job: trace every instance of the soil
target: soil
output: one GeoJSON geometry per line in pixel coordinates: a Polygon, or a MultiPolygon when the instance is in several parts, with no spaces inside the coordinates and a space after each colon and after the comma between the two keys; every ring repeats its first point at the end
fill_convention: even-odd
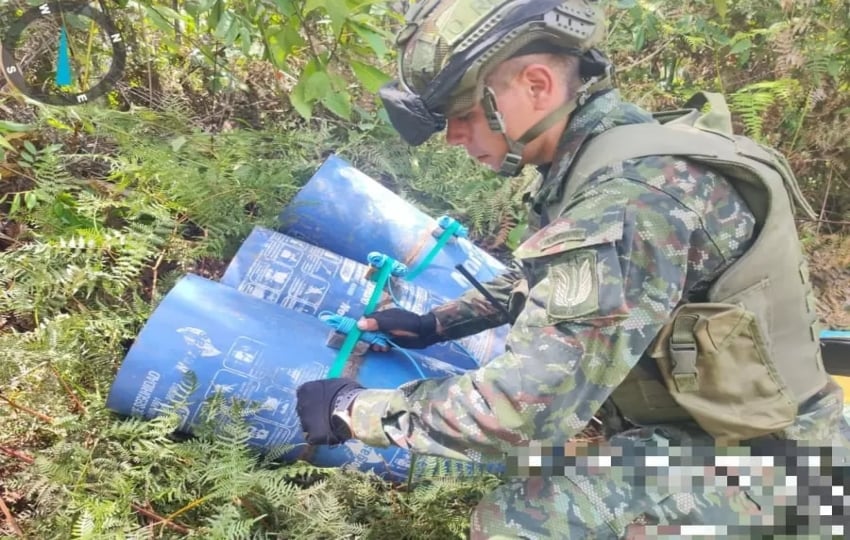
{"type": "Polygon", "coordinates": [[[806,247],[810,265],[811,276],[818,300],[818,310],[824,325],[832,329],[850,329],[850,235],[822,235],[806,247]]]}

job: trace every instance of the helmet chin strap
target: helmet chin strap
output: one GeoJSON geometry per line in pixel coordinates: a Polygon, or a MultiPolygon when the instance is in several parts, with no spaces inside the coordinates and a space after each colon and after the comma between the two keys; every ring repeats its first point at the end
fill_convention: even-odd
{"type": "Polygon", "coordinates": [[[494,91],[489,87],[485,86],[483,93],[482,104],[490,129],[503,135],[508,147],[508,151],[500,167],[499,174],[508,177],[515,177],[523,170],[522,154],[525,146],[551,128],[558,122],[570,116],[579,106],[583,106],[589,96],[603,89],[610,87],[610,78],[603,76],[594,76],[579,88],[574,98],[567,101],[551,112],[530,128],[516,141],[506,135],[504,119],[497,106],[494,91]]]}

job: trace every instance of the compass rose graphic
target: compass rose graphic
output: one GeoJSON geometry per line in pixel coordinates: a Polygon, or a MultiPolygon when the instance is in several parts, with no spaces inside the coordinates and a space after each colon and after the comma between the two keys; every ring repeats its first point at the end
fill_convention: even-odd
{"type": "Polygon", "coordinates": [[[107,93],[121,77],[126,63],[126,48],[120,33],[107,15],[85,3],[75,2],[47,2],[30,9],[14,22],[2,40],[1,68],[3,74],[12,86],[30,98],[50,105],[78,105],[87,103],[107,93]]]}

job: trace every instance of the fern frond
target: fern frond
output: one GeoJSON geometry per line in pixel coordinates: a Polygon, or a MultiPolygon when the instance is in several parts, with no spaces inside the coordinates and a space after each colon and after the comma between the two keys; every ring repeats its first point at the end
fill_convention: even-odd
{"type": "Polygon", "coordinates": [[[759,142],[764,140],[763,126],[766,113],[779,99],[787,103],[791,103],[800,87],[798,81],[791,79],[782,79],[775,81],[765,81],[752,84],[740,89],[732,95],[730,105],[733,111],[740,115],[750,136],[759,142]]]}

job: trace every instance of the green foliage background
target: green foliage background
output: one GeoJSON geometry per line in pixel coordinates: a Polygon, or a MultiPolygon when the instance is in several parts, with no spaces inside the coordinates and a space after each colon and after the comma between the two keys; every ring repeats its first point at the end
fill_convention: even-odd
{"type": "MultiPolygon", "coordinates": [[[[303,463],[280,466],[247,450],[245,426],[238,422],[224,434],[203,428],[192,441],[174,440],[175,413],[150,422],[117,419],[103,408],[110,383],[128,347],[164,294],[186,272],[217,278],[254,225],[273,226],[277,214],[330,153],[337,153],[431,214],[449,212],[469,225],[478,243],[497,253],[506,253],[520,220],[517,194],[529,177],[510,182],[481,170],[458,150],[435,141],[416,149],[404,146],[389,128],[374,93],[393,71],[392,37],[401,23],[398,2],[370,0],[148,0],[103,2],[133,50],[122,84],[98,103],[72,108],[51,108],[23,100],[6,85],[0,91],[0,498],[8,511],[0,531],[27,538],[463,538],[470,509],[500,479],[483,474],[461,479],[441,462],[429,461],[414,482],[394,487],[362,474],[317,469],[303,463]]],[[[820,222],[800,224],[810,246],[838,245],[840,257],[827,276],[849,272],[850,246],[841,235],[850,221],[849,14],[843,2],[803,0],[622,0],[609,2],[610,46],[624,95],[649,109],[675,107],[699,88],[725,92],[734,110],[740,131],[777,147],[790,158],[810,200],[821,210],[820,222]]],[[[848,324],[843,304],[823,288],[821,311],[829,324],[848,324]]],[[[28,6],[39,2],[0,1],[0,36],[28,6]]]]}

